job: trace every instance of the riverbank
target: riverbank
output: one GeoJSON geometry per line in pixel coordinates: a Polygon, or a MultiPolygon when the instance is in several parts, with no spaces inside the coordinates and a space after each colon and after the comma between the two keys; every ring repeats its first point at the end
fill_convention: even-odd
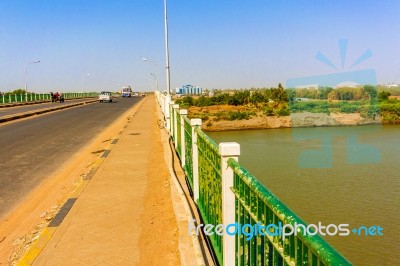
{"type": "Polygon", "coordinates": [[[258,129],[273,129],[280,128],[303,127],[332,126],[350,126],[376,124],[382,124],[382,117],[368,118],[363,118],[360,113],[342,113],[338,112],[329,114],[323,113],[314,113],[308,112],[294,113],[289,116],[268,116],[253,107],[243,106],[216,105],[205,107],[190,107],[188,110],[190,118],[201,118],[203,121],[202,130],[207,131],[222,131],[235,130],[258,129]]]}

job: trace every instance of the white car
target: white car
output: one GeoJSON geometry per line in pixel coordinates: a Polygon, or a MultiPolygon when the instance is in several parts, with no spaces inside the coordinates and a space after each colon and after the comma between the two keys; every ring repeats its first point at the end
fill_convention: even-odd
{"type": "Polygon", "coordinates": [[[99,98],[99,102],[112,102],[112,93],[107,91],[104,91],[100,93],[99,98]]]}

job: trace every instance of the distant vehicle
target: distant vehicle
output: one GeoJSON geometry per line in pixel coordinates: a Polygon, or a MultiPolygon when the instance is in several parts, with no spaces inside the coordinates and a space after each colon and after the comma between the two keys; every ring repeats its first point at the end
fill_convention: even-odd
{"type": "Polygon", "coordinates": [[[50,94],[52,102],[53,103],[59,101],[60,103],[64,102],[64,96],[62,92],[61,94],[57,92],[56,93],[52,93],[52,91],[50,94]]]}
{"type": "Polygon", "coordinates": [[[100,93],[99,98],[99,102],[112,102],[112,93],[107,91],[104,91],[100,93]]]}
{"type": "Polygon", "coordinates": [[[139,97],[139,93],[134,93],[133,97],[134,96],[135,97],[139,97]]]}
{"type": "Polygon", "coordinates": [[[122,90],[122,97],[131,97],[132,95],[132,90],[130,86],[125,86],[127,87],[123,87],[122,90]]]}

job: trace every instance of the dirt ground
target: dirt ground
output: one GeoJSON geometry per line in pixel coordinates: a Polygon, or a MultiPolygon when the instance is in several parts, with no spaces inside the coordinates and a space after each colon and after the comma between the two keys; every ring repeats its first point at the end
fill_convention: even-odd
{"type": "MultiPolygon", "coordinates": [[[[145,196],[145,203],[143,207],[143,212],[140,219],[141,224],[140,228],[147,228],[147,230],[143,230],[140,239],[140,260],[139,265],[180,265],[180,257],[178,241],[179,235],[177,223],[172,204],[170,186],[170,178],[167,166],[165,164],[163,156],[164,152],[161,141],[160,130],[155,122],[153,124],[153,129],[156,134],[152,134],[152,151],[149,155],[148,162],[158,162],[149,164],[147,172],[148,174],[148,182],[145,196]]],[[[154,108],[154,117],[156,112],[154,108]]]]}

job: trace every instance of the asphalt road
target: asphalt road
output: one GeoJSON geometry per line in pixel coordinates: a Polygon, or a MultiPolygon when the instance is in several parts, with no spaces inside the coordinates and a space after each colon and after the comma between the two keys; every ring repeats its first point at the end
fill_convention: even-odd
{"type": "Polygon", "coordinates": [[[51,113],[7,124],[0,125],[0,219],[8,211],[12,209],[17,203],[41,181],[57,170],[57,165],[65,161],[78,151],[81,147],[91,141],[95,136],[101,132],[124,112],[138,102],[141,98],[118,98],[111,103],[95,103],[51,113]]]}
{"type": "Polygon", "coordinates": [[[69,104],[87,101],[90,99],[88,98],[84,98],[86,99],[82,99],[68,100],[62,103],[58,102],[54,103],[43,103],[39,104],[25,105],[12,107],[0,108],[0,117],[9,115],[13,115],[19,113],[20,113],[37,110],[46,108],[55,107],[63,105],[67,105],[69,104]]]}

